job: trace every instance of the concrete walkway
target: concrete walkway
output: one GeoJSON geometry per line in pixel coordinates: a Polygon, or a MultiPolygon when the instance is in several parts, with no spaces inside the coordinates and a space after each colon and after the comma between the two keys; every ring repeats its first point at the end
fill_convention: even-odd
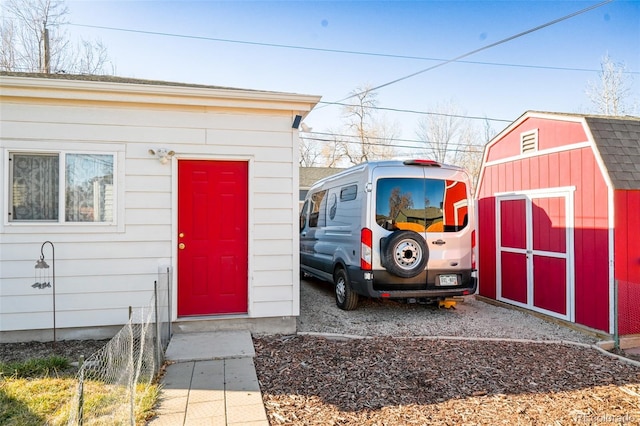
{"type": "Polygon", "coordinates": [[[179,333],[173,335],[166,352],[166,358],[170,363],[162,380],[160,403],[156,416],[147,424],[152,426],[201,425],[244,425],[269,426],[253,360],[255,353],[252,340],[249,331],[217,331],[215,332],[179,333]]]}

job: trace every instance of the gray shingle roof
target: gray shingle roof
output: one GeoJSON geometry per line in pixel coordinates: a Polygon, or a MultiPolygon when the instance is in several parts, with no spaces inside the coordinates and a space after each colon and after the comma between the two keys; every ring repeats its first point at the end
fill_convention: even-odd
{"type": "Polygon", "coordinates": [[[585,116],[585,120],[593,136],[596,145],[615,188],[619,189],[636,190],[640,189],[640,117],[619,117],[585,116]]]}
{"type": "Polygon", "coordinates": [[[343,170],[344,169],[339,168],[319,167],[299,167],[299,185],[301,189],[307,189],[311,187],[315,182],[321,179],[335,174],[343,170]]]}

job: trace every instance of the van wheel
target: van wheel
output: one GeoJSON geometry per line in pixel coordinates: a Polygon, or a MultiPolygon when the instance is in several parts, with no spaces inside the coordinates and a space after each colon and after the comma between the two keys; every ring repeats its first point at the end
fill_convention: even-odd
{"type": "Polygon", "coordinates": [[[344,269],[341,268],[336,271],[334,276],[336,304],[340,309],[349,311],[357,308],[358,300],[358,294],[353,291],[350,284],[347,273],[344,269]]]}
{"type": "Polygon", "coordinates": [[[426,266],[428,258],[428,252],[425,239],[419,234],[413,231],[405,230],[401,230],[393,233],[382,239],[381,250],[381,258],[383,266],[392,274],[404,278],[411,278],[416,276],[424,270],[426,266]]]}

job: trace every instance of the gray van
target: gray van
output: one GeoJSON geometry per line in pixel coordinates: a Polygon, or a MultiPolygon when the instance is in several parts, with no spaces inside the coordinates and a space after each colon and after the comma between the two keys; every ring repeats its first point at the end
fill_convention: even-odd
{"type": "Polygon", "coordinates": [[[474,211],[469,177],[464,169],[427,160],[369,161],[316,182],[307,193],[300,215],[300,276],[309,275],[334,284],[337,307],[346,310],[356,309],[359,296],[400,299],[411,301],[435,302],[449,297],[473,294],[477,287],[474,253],[475,237],[474,211]]]}

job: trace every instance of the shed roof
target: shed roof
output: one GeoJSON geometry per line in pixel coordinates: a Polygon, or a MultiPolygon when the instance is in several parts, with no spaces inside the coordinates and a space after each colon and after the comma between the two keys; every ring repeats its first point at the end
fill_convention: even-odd
{"type": "Polygon", "coordinates": [[[619,117],[585,116],[585,120],[593,136],[596,145],[613,184],[616,189],[640,189],[640,117],[619,117]]]}

